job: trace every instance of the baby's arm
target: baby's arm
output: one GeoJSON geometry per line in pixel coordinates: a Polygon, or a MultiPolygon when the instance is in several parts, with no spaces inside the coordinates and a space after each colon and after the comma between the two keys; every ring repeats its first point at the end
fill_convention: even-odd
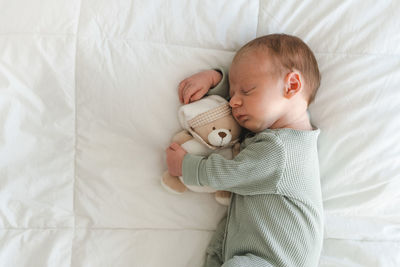
{"type": "Polygon", "coordinates": [[[208,70],[197,73],[181,81],[178,87],[178,91],[180,102],[184,104],[187,104],[200,99],[207,93],[220,95],[226,99],[228,95],[227,82],[228,84],[226,72],[223,68],[219,69],[213,70],[208,70]]]}
{"type": "MultiPolygon", "coordinates": [[[[179,85],[179,98],[181,102],[186,104],[192,102],[201,98],[210,90],[210,94],[217,94],[226,97],[228,90],[224,88],[227,87],[227,75],[225,75],[226,71],[223,69],[219,69],[215,70],[209,70],[198,73],[191,76],[182,81],[179,85]]],[[[174,176],[182,176],[182,164],[183,158],[186,152],[180,145],[175,142],[178,140],[174,140],[174,141],[166,150],[167,158],[167,162],[169,173],[174,176]]]]}
{"type": "Polygon", "coordinates": [[[256,141],[250,144],[245,148],[232,160],[228,160],[217,154],[212,154],[207,158],[195,155],[187,154],[184,156],[182,170],[184,183],[188,185],[197,185],[202,186],[207,185],[217,190],[221,190],[230,191],[240,195],[251,195],[272,193],[276,193],[278,183],[285,167],[285,155],[284,146],[280,139],[273,134],[269,134],[260,141],[256,141]]]}

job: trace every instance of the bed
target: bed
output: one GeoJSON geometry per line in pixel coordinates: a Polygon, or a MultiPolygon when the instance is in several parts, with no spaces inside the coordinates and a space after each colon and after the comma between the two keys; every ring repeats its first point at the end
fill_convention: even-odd
{"type": "Polygon", "coordinates": [[[160,176],[166,168],[164,151],[174,133],[181,130],[176,115],[180,105],[177,94],[177,85],[184,78],[200,70],[229,65],[236,49],[255,37],[271,33],[285,33],[300,36],[315,52],[322,75],[321,86],[314,102],[309,108],[312,123],[320,129],[319,146],[320,168],[325,217],[324,243],[319,266],[400,266],[400,38],[399,1],[354,0],[350,1],[206,0],[179,1],[175,0],[115,0],[15,0],[0,2],[0,267],[45,266],[63,267],[104,266],[133,267],[168,266],[181,267],[202,265],[206,247],[219,220],[225,215],[226,209],[215,202],[211,195],[188,192],[179,196],[166,192],[160,184],[160,176]]]}

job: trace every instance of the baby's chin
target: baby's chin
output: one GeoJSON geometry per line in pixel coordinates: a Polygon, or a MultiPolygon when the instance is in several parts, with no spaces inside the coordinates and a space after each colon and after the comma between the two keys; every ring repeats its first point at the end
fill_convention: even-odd
{"type": "Polygon", "coordinates": [[[238,124],[244,128],[245,128],[251,132],[256,133],[262,132],[262,131],[266,129],[259,125],[255,125],[249,118],[248,120],[244,120],[238,124]]]}
{"type": "Polygon", "coordinates": [[[268,128],[268,125],[257,123],[251,120],[250,118],[239,123],[239,125],[254,133],[258,133],[263,131],[268,128]]]}

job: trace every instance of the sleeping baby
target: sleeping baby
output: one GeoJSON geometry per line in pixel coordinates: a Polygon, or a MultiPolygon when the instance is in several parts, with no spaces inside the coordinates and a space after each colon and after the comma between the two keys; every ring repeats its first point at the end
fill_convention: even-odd
{"type": "Polygon", "coordinates": [[[182,103],[188,103],[198,100],[207,93],[220,95],[228,99],[233,115],[238,123],[247,130],[238,155],[231,160],[212,154],[207,157],[189,154],[178,144],[172,143],[167,150],[167,162],[169,174],[183,177],[183,182],[187,185],[208,186],[218,190],[225,190],[233,193],[227,215],[219,224],[206,252],[205,266],[317,266],[322,246],[323,236],[323,214],[317,148],[317,139],[320,131],[311,125],[307,111],[308,106],[313,100],[320,83],[320,76],[317,62],[312,52],[304,42],[296,37],[283,34],[273,34],[254,39],[241,48],[234,57],[228,74],[224,69],[203,71],[183,80],[179,86],[179,96],[182,103]]]}

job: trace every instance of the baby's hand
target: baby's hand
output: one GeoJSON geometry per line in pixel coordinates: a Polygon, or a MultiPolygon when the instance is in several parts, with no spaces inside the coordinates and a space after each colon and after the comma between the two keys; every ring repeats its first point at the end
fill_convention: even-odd
{"type": "Polygon", "coordinates": [[[182,167],[183,159],[186,153],[187,153],[179,144],[175,143],[171,143],[169,147],[166,149],[167,159],[167,165],[170,175],[175,176],[182,176],[182,167]]]}
{"type": "Polygon", "coordinates": [[[213,70],[206,70],[208,71],[203,71],[195,74],[181,81],[178,88],[179,92],[179,99],[182,104],[187,104],[200,99],[208,92],[208,90],[218,84],[222,78],[222,74],[217,71],[213,70]]]}

